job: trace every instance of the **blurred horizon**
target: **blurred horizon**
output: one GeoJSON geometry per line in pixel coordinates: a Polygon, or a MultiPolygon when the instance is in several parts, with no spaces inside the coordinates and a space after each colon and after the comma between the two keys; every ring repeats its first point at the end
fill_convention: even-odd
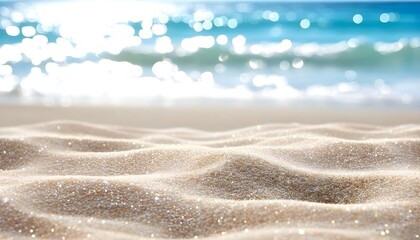
{"type": "MultiPolygon", "coordinates": [[[[349,3],[355,2],[358,3],[413,3],[420,2],[417,0],[264,0],[257,2],[260,3],[283,3],[281,2],[288,3],[342,3],[340,2],[349,3]]],[[[160,3],[168,2],[177,3],[175,2],[186,3],[194,3],[198,2],[213,3],[246,2],[249,3],[258,3],[252,0],[159,0],[160,3]]],[[[60,0],[59,2],[93,2],[95,1],[104,2],[150,2],[150,0],[60,0]]],[[[0,3],[11,2],[11,3],[18,2],[35,2],[32,0],[0,0],[0,3]]],[[[56,0],[37,0],[38,3],[45,2],[57,2],[56,0]]]]}
{"type": "Polygon", "coordinates": [[[393,106],[419,109],[420,104],[419,90],[420,86],[420,29],[419,2],[359,1],[267,1],[255,3],[248,1],[159,1],[101,1],[101,8],[97,7],[98,1],[0,1],[0,102],[49,105],[96,104],[158,104],[162,102],[212,102],[225,101],[293,105],[319,103],[329,106],[344,105],[393,106]]]}

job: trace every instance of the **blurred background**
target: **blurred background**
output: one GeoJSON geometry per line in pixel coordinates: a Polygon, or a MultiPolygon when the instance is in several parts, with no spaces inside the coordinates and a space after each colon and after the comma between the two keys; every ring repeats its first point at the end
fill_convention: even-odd
{"type": "Polygon", "coordinates": [[[280,1],[264,2],[216,1],[208,2],[111,1],[0,1],[0,103],[29,104],[52,106],[95,105],[133,105],[219,103],[250,104],[346,106],[359,106],[420,108],[420,3],[411,2],[383,3],[348,2],[298,3],[280,1]]]}

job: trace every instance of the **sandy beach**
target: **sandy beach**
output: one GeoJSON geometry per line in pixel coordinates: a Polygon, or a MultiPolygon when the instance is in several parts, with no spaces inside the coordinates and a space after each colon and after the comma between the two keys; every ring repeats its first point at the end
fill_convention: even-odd
{"type": "Polygon", "coordinates": [[[420,112],[415,109],[384,108],[360,107],[315,107],[311,106],[305,107],[285,107],[269,105],[249,105],[245,103],[231,104],[210,104],[206,102],[202,106],[198,104],[158,105],[134,106],[96,106],[48,107],[37,105],[0,105],[0,111],[4,113],[0,120],[0,127],[6,127],[60,120],[80,121],[96,124],[116,125],[130,127],[153,128],[170,128],[183,127],[211,131],[219,131],[230,130],[264,124],[285,123],[319,124],[332,123],[350,123],[386,126],[392,126],[406,124],[420,123],[420,112]]]}
{"type": "Polygon", "coordinates": [[[186,108],[157,109],[101,108],[4,107],[0,132],[0,239],[167,239],[387,239],[419,239],[420,183],[420,135],[419,114],[415,112],[400,114],[393,112],[358,111],[318,110],[293,110],[222,108],[205,110],[186,108]]]}
{"type": "Polygon", "coordinates": [[[61,240],[96,239],[100,240],[177,239],[327,240],[360,239],[420,240],[420,13],[420,1],[277,0],[263,1],[232,0],[220,1],[151,0],[87,1],[54,1],[0,0],[0,240],[55,239],[61,240]]]}

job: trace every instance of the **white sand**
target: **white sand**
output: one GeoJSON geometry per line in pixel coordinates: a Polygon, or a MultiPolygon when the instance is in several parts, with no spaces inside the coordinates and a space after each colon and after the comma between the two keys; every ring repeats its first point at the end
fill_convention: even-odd
{"type": "MultiPolygon", "coordinates": [[[[420,183],[420,124],[387,126],[335,123],[310,125],[298,124],[283,124],[257,125],[245,128],[213,132],[185,128],[157,129],[122,127],[66,121],[59,121],[32,125],[0,127],[0,238],[84,239],[208,238],[223,239],[419,239],[420,183]]],[[[25,120],[15,115],[15,119],[25,120]]]]}

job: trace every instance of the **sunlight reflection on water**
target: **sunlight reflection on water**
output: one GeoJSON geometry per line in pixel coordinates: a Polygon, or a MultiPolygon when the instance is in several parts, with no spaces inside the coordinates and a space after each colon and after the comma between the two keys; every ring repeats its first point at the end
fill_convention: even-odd
{"type": "Polygon", "coordinates": [[[418,71],[414,66],[419,65],[420,47],[419,30],[411,26],[420,23],[420,18],[401,5],[385,5],[383,10],[374,5],[371,9],[361,6],[349,11],[350,5],[322,5],[296,6],[292,4],[253,4],[249,3],[225,4],[185,4],[138,2],[63,2],[20,3],[1,6],[0,17],[0,94],[15,94],[22,98],[43,97],[54,99],[100,98],[139,99],[159,97],[166,98],[211,98],[252,99],[261,98],[290,100],[313,99],[329,99],[333,101],[355,102],[387,100],[408,104],[418,100],[413,88],[420,87],[418,71]],[[378,35],[385,27],[392,27],[395,36],[378,35]],[[321,15],[314,11],[314,7],[323,10],[325,14],[321,15]]]}

